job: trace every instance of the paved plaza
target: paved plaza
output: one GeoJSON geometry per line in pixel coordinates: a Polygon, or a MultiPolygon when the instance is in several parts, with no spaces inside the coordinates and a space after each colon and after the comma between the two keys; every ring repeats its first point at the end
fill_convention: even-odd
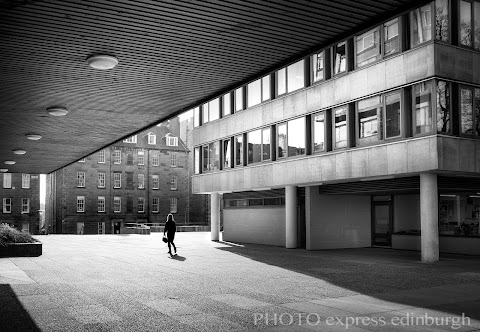
{"type": "Polygon", "coordinates": [[[295,250],[269,246],[220,242],[211,242],[209,232],[177,233],[178,256],[169,259],[167,246],[161,241],[161,234],[143,235],[59,235],[37,236],[43,244],[43,255],[35,258],[0,258],[0,331],[291,331],[480,331],[480,257],[445,255],[435,264],[421,264],[418,252],[373,248],[315,251],[295,250]]]}

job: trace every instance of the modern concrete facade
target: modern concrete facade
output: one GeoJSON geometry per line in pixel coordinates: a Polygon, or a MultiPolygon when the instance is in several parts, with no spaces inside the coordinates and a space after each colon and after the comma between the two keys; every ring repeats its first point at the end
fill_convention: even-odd
{"type": "MultiPolygon", "coordinates": [[[[284,246],[288,248],[303,247],[307,250],[380,246],[421,251],[423,262],[437,261],[439,252],[480,254],[480,16],[480,2],[437,0],[365,29],[255,80],[196,108],[196,126],[193,133],[196,173],[193,177],[193,192],[223,197],[224,239],[284,246]]],[[[218,218],[212,214],[212,222],[218,218]]]]}
{"type": "Polygon", "coordinates": [[[4,173],[0,175],[0,200],[2,204],[0,223],[6,223],[20,230],[24,230],[33,234],[39,234],[41,225],[39,223],[41,218],[40,213],[40,176],[36,174],[4,173]]]}

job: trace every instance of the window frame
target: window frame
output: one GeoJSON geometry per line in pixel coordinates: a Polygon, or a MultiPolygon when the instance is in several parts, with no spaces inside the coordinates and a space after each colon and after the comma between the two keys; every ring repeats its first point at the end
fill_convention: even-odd
{"type": "Polygon", "coordinates": [[[137,189],[145,189],[145,174],[141,173],[138,173],[137,176],[137,180],[138,184],[137,189]]]}
{"type": "Polygon", "coordinates": [[[275,96],[279,96],[286,95],[291,93],[306,88],[306,75],[310,75],[306,70],[306,62],[309,59],[303,58],[299,60],[284,67],[280,69],[275,72],[275,96]],[[290,83],[294,82],[288,79],[290,75],[291,77],[291,73],[289,73],[289,70],[293,70],[294,66],[298,65],[302,70],[302,86],[290,89],[290,83]],[[279,92],[279,83],[283,83],[282,85],[285,90],[284,92],[279,92]],[[281,82],[279,77],[284,78],[281,82]],[[280,75],[281,71],[283,73],[281,77],[280,75]]]}
{"type": "Polygon", "coordinates": [[[84,188],[86,184],[86,172],[82,171],[77,171],[77,188],[84,188]]]}
{"type": "Polygon", "coordinates": [[[160,162],[160,154],[159,150],[152,150],[152,166],[159,166],[160,162]]]}
{"type": "Polygon", "coordinates": [[[332,62],[331,60],[332,66],[332,76],[339,76],[344,74],[348,72],[349,71],[348,66],[349,57],[348,50],[348,40],[344,40],[337,43],[331,48],[332,54],[332,62]],[[337,49],[339,48],[341,44],[344,44],[345,50],[345,55],[344,53],[345,61],[345,68],[344,70],[340,70],[342,66],[342,61],[340,60],[339,68],[340,66],[338,73],[336,70],[337,63],[336,62],[337,49]]]}
{"type": "MultiPolygon", "coordinates": [[[[375,95],[355,102],[355,123],[356,141],[358,146],[368,145],[374,143],[381,141],[383,126],[383,120],[382,113],[384,112],[384,108],[382,95],[375,95]],[[362,136],[362,122],[360,117],[361,113],[365,113],[376,109],[375,117],[374,121],[376,122],[376,132],[373,133],[366,136],[362,136]],[[372,100],[376,98],[376,103],[372,104],[371,106],[360,109],[359,104],[365,101],[372,100]]],[[[365,121],[366,122],[373,121],[371,120],[365,121]]]]}
{"type": "Polygon", "coordinates": [[[85,211],[85,196],[77,196],[77,201],[76,208],[77,206],[76,212],[79,213],[84,213],[85,211]]]}
{"type": "Polygon", "coordinates": [[[143,197],[137,197],[137,213],[145,213],[145,198],[143,197]]]}
{"type": "Polygon", "coordinates": [[[145,150],[143,149],[138,149],[137,152],[137,164],[143,166],[145,163],[145,150]]]}
{"type": "Polygon", "coordinates": [[[106,153],[105,149],[101,149],[98,153],[98,159],[97,163],[105,163],[105,159],[106,153]]]}
{"type": "Polygon", "coordinates": [[[6,189],[11,189],[12,187],[12,173],[3,173],[3,188],[6,189]]]}
{"type": "MultiPolygon", "coordinates": [[[[332,150],[337,150],[344,149],[349,147],[349,138],[350,140],[349,134],[350,136],[349,130],[351,119],[349,119],[349,104],[345,104],[334,108],[332,108],[332,150]],[[336,115],[336,111],[341,109],[345,109],[345,143],[340,146],[337,146],[337,139],[336,141],[337,134],[336,115]]],[[[342,142],[344,141],[340,141],[338,142],[342,142]]]]}
{"type": "Polygon", "coordinates": [[[175,151],[171,152],[170,153],[170,167],[174,168],[178,167],[177,158],[177,152],[175,151]]]}
{"type": "Polygon", "coordinates": [[[122,142],[127,143],[131,143],[136,144],[137,142],[137,135],[132,135],[134,136],[131,136],[123,140],[122,142]]]}
{"type": "Polygon", "coordinates": [[[106,186],[106,173],[104,172],[98,172],[97,179],[97,187],[100,188],[105,188],[106,186]],[[103,181],[103,186],[102,184],[103,181]]]}
{"type": "Polygon", "coordinates": [[[171,135],[167,135],[166,138],[166,145],[168,146],[177,147],[178,145],[178,137],[171,135]]]}
{"type": "Polygon", "coordinates": [[[459,105],[459,113],[460,119],[459,123],[460,131],[460,136],[469,137],[480,137],[480,87],[473,86],[462,84],[458,85],[459,105]],[[463,123],[462,102],[462,90],[466,90],[470,91],[471,95],[471,99],[472,113],[471,115],[472,119],[472,134],[464,132],[462,127],[463,123]],[[476,108],[477,104],[477,98],[478,100],[478,113],[476,108]]]}
{"type": "Polygon", "coordinates": [[[323,153],[327,151],[327,113],[324,109],[313,114],[312,113],[311,130],[311,140],[312,140],[311,144],[312,150],[311,148],[312,154],[318,154],[323,153]],[[316,131],[315,124],[316,122],[314,117],[322,115],[323,117],[323,140],[322,145],[323,143],[323,148],[320,150],[315,150],[315,145],[316,131]]]}
{"type": "Polygon", "coordinates": [[[26,173],[22,173],[22,189],[30,189],[31,181],[31,175],[26,173]]]}
{"type": "Polygon", "coordinates": [[[122,172],[113,172],[113,187],[114,189],[118,189],[122,188],[122,172]]]}
{"type": "Polygon", "coordinates": [[[113,199],[113,212],[116,213],[121,213],[121,196],[114,196],[113,199]],[[118,211],[117,209],[118,207],[118,211]]]}
{"type": "Polygon", "coordinates": [[[105,213],[106,211],[106,203],[105,196],[97,196],[97,212],[101,213],[105,213]],[[103,206],[103,210],[102,208],[103,206]]]}
{"type": "Polygon", "coordinates": [[[121,164],[122,160],[122,151],[119,149],[114,149],[113,154],[113,159],[114,159],[113,163],[119,165],[121,164]]]}
{"type": "Polygon", "coordinates": [[[171,191],[175,191],[178,190],[178,179],[177,175],[172,175],[171,180],[171,184],[170,189],[171,191]]]}
{"type": "Polygon", "coordinates": [[[21,210],[21,214],[29,214],[30,212],[30,198],[22,198],[21,201],[22,205],[21,210]]]}
{"type": "Polygon", "coordinates": [[[156,135],[153,133],[149,132],[147,135],[147,144],[152,145],[156,145],[156,135]]]}
{"type": "Polygon", "coordinates": [[[153,176],[152,174],[152,189],[154,190],[158,190],[159,188],[160,181],[159,180],[159,175],[154,174],[153,176]]]}
{"type": "Polygon", "coordinates": [[[3,213],[6,214],[11,214],[12,212],[12,198],[3,198],[3,213]]]}
{"type": "Polygon", "coordinates": [[[177,213],[178,211],[178,199],[175,197],[171,197],[170,200],[170,213],[177,213]]]}
{"type": "Polygon", "coordinates": [[[159,213],[159,198],[157,197],[152,197],[152,213],[159,213]]]}
{"type": "Polygon", "coordinates": [[[324,81],[327,79],[326,76],[326,69],[325,71],[326,66],[326,62],[325,55],[326,51],[324,48],[322,51],[316,52],[310,57],[311,61],[311,80],[311,84],[322,81],[324,81]],[[321,71],[322,73],[322,77],[318,78],[318,59],[318,55],[322,53],[322,58],[321,63],[322,67],[321,71]]]}

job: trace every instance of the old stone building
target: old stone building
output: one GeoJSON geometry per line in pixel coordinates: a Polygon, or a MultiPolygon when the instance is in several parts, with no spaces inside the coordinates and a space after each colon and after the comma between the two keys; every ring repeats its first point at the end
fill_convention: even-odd
{"type": "Polygon", "coordinates": [[[177,225],[202,224],[206,219],[191,221],[189,217],[189,207],[190,201],[188,159],[189,150],[177,133],[172,133],[169,123],[156,126],[99,151],[53,173],[48,176],[47,200],[51,203],[51,211],[47,217],[54,224],[54,233],[81,234],[117,234],[127,232],[127,227],[135,227],[139,224],[156,225],[163,224],[168,213],[174,214],[177,225]]]}
{"type": "Polygon", "coordinates": [[[2,208],[0,222],[8,224],[18,229],[26,231],[35,234],[39,234],[40,206],[40,179],[38,174],[4,173],[0,177],[1,184],[0,189],[0,198],[2,202],[2,208]]]}

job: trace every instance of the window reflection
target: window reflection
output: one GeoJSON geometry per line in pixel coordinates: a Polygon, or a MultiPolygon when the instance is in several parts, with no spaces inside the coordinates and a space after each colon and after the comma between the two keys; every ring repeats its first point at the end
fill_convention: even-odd
{"type": "Polygon", "coordinates": [[[313,152],[320,152],[325,150],[325,116],[324,111],[313,116],[313,138],[314,136],[313,145],[313,152]]]}
{"type": "Polygon", "coordinates": [[[286,93],[286,68],[282,68],[276,72],[276,85],[277,95],[280,95],[286,93]]]}
{"type": "Polygon", "coordinates": [[[209,121],[213,121],[219,119],[220,111],[220,100],[221,99],[217,98],[208,103],[209,115],[209,121]]]}
{"type": "Polygon", "coordinates": [[[472,4],[469,2],[460,0],[459,5],[460,10],[459,16],[460,20],[459,25],[460,32],[459,33],[459,44],[466,46],[472,46],[472,31],[471,27],[472,21],[471,23],[472,4]]]}
{"type": "Polygon", "coordinates": [[[284,123],[277,126],[277,133],[278,153],[278,158],[286,157],[287,155],[287,127],[286,123],[284,123]]]}
{"type": "Polygon", "coordinates": [[[202,105],[202,124],[210,122],[209,121],[209,107],[208,103],[202,105]]]}
{"type": "Polygon", "coordinates": [[[247,157],[248,164],[254,163],[261,162],[262,158],[262,151],[261,130],[258,130],[250,132],[247,135],[247,139],[248,159],[247,157]]]}
{"type": "Polygon", "coordinates": [[[342,148],[347,146],[347,107],[345,106],[333,110],[334,116],[334,138],[335,148],[342,148]]]}
{"type": "Polygon", "coordinates": [[[380,57],[380,32],[379,28],[375,28],[361,35],[356,37],[357,66],[361,66],[377,61],[380,57]]]}
{"type": "Polygon", "coordinates": [[[244,106],[243,105],[243,89],[242,87],[235,90],[235,112],[243,110],[244,106]]]}
{"type": "Polygon", "coordinates": [[[400,44],[398,22],[398,18],[388,22],[384,24],[384,52],[385,56],[396,53],[400,50],[400,44]]]}
{"type": "Polygon", "coordinates": [[[474,5],[474,11],[473,15],[474,21],[474,34],[473,32],[474,38],[474,48],[478,50],[480,50],[480,2],[476,1],[475,1],[473,5],[474,5]]]}
{"type": "Polygon", "coordinates": [[[313,61],[313,81],[316,82],[324,79],[324,51],[314,54],[312,59],[313,61]]]}
{"type": "Polygon", "coordinates": [[[358,126],[359,138],[364,138],[372,136],[376,136],[378,133],[378,120],[380,112],[381,112],[380,97],[375,97],[367,99],[357,102],[358,116],[358,126]]]}
{"type": "Polygon", "coordinates": [[[203,154],[202,157],[202,163],[203,167],[202,168],[202,172],[208,172],[209,170],[209,149],[208,145],[206,145],[202,147],[203,154]]]}
{"type": "Polygon", "coordinates": [[[231,168],[231,143],[230,139],[223,141],[223,159],[224,163],[223,164],[224,168],[231,168]]]}
{"type": "Polygon", "coordinates": [[[396,137],[400,136],[401,132],[401,93],[397,92],[386,96],[385,99],[385,138],[389,138],[396,137]]]}
{"type": "Polygon", "coordinates": [[[268,76],[263,77],[261,83],[262,81],[262,101],[270,100],[271,98],[270,78],[270,75],[266,75],[268,76]]]}
{"type": "Polygon", "coordinates": [[[303,88],[305,85],[304,61],[305,60],[301,60],[287,67],[287,91],[290,92],[303,88]]]}
{"type": "Polygon", "coordinates": [[[271,150],[270,152],[271,146],[271,132],[270,128],[266,128],[262,130],[262,144],[263,142],[262,151],[262,160],[270,160],[271,158],[271,150]]]}
{"type": "Polygon", "coordinates": [[[195,174],[200,174],[200,149],[201,148],[197,147],[195,148],[194,149],[194,170],[195,174]]]}
{"type": "Polygon", "coordinates": [[[220,145],[218,141],[214,142],[209,144],[209,167],[211,171],[218,170],[220,169],[220,145]]]}
{"type": "Polygon", "coordinates": [[[476,195],[460,194],[445,194],[440,195],[439,204],[439,234],[442,235],[470,236],[480,236],[479,230],[480,210],[480,196],[476,195]]]}
{"type": "Polygon", "coordinates": [[[238,166],[243,166],[243,136],[241,135],[235,137],[235,165],[238,166]]]}
{"type": "Polygon", "coordinates": [[[222,116],[230,115],[232,111],[231,97],[231,93],[226,93],[228,94],[223,95],[223,103],[222,116]]]}
{"type": "Polygon", "coordinates": [[[338,74],[346,71],[346,61],[347,63],[346,54],[346,42],[341,42],[335,47],[334,62],[334,74],[338,74]]]}
{"type": "Polygon", "coordinates": [[[451,124],[450,117],[450,84],[446,82],[442,81],[437,81],[437,101],[436,105],[437,109],[437,132],[449,133],[451,124]]]}
{"type": "Polygon", "coordinates": [[[431,132],[433,128],[432,125],[432,91],[431,82],[424,82],[414,85],[413,90],[415,101],[414,99],[415,130],[415,134],[419,134],[424,133],[431,132]]]}
{"type": "Polygon", "coordinates": [[[288,157],[293,156],[301,155],[305,154],[305,118],[302,117],[294,120],[288,121],[287,128],[288,153],[288,157]]]}
{"type": "Polygon", "coordinates": [[[435,3],[435,39],[440,41],[449,42],[449,10],[448,11],[449,1],[447,0],[436,0],[435,3]]]}
{"type": "Polygon", "coordinates": [[[415,46],[432,39],[431,10],[431,5],[429,4],[411,11],[410,14],[410,26],[412,34],[411,37],[411,42],[412,46],[415,46]]]}
{"type": "Polygon", "coordinates": [[[195,107],[193,110],[194,123],[194,127],[196,127],[200,126],[200,107],[195,107]]]}
{"type": "Polygon", "coordinates": [[[259,79],[247,85],[247,106],[250,107],[261,103],[262,100],[261,96],[262,90],[262,84],[261,79],[259,79]]]}

